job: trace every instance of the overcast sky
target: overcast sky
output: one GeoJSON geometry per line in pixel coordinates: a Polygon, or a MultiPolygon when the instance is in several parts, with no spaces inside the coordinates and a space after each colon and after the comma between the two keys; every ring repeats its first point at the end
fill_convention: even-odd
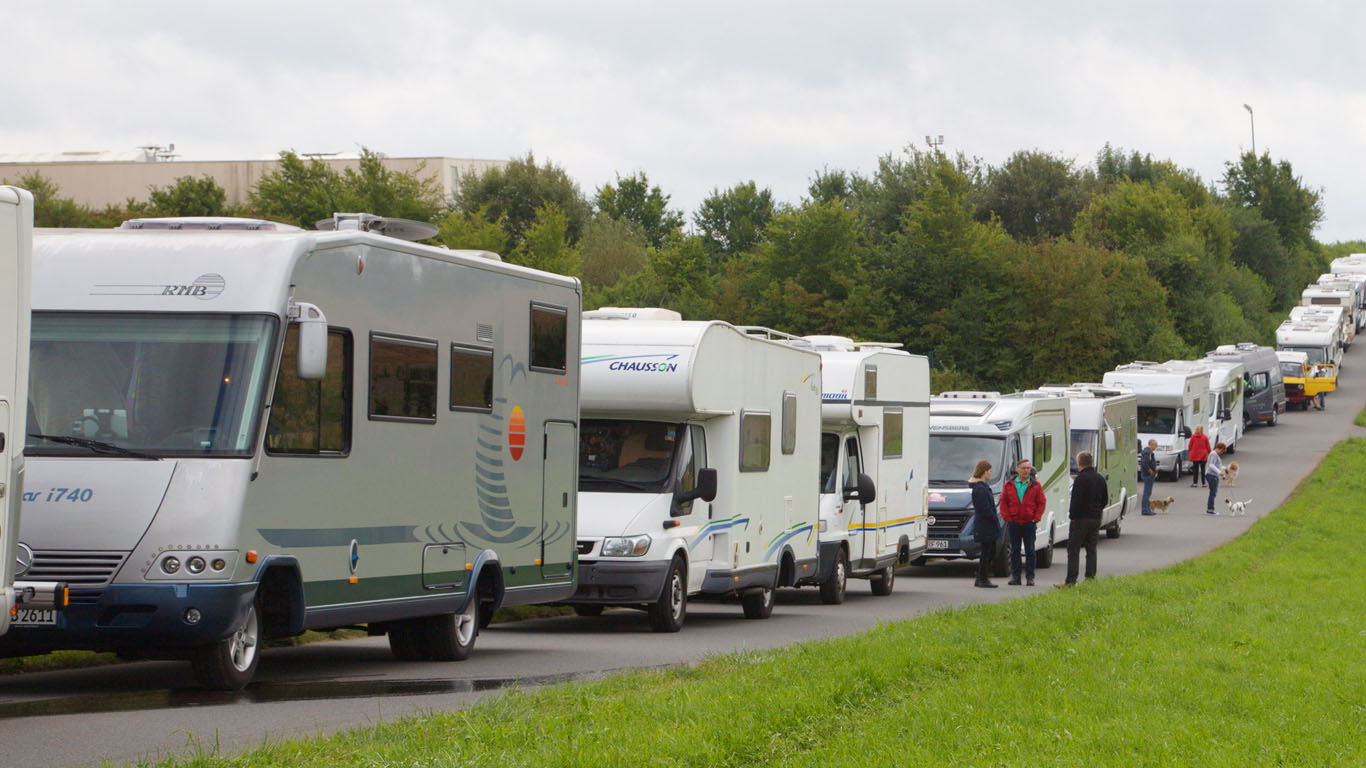
{"type": "Polygon", "coordinates": [[[1306,184],[1323,189],[1326,217],[1317,234],[1323,242],[1366,238],[1366,193],[1361,164],[1366,146],[1366,7],[1348,3],[830,2],[437,2],[234,2],[230,12],[181,2],[4,2],[0,38],[7,71],[0,86],[0,152],[125,149],[172,141],[184,160],[258,158],[289,148],[302,152],[354,152],[362,145],[393,156],[437,155],[505,159],[531,151],[564,167],[588,193],[619,174],[645,171],[689,215],[712,189],[752,179],[784,201],[798,202],[813,174],[825,167],[868,173],[882,156],[942,133],[945,151],[962,151],[996,165],[1018,149],[1039,149],[1089,163],[1105,143],[1170,159],[1213,182],[1251,141],[1247,102],[1255,111],[1257,149],[1291,161],[1306,184]]]}

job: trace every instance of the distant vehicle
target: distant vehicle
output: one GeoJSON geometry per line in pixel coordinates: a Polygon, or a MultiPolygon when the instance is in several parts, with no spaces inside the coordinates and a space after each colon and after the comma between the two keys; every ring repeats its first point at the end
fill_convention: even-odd
{"type": "Polygon", "coordinates": [[[1311,402],[1320,394],[1336,391],[1336,370],[1331,364],[1311,364],[1306,352],[1295,350],[1281,350],[1276,352],[1280,367],[1289,406],[1297,406],[1302,410],[1307,410],[1311,402]]]}
{"type": "Polygon", "coordinates": [[[1355,296],[1355,315],[1358,334],[1366,327],[1366,272],[1337,274],[1327,273],[1320,275],[1317,281],[1319,285],[1327,287],[1350,288],[1355,296]]]}
{"type": "Polygon", "coordinates": [[[1222,441],[1230,453],[1235,452],[1237,443],[1243,433],[1245,421],[1244,410],[1244,392],[1246,369],[1242,361],[1229,361],[1206,358],[1203,362],[1211,367],[1210,381],[1211,411],[1206,432],[1212,445],[1222,441]]]}
{"type": "Polygon", "coordinates": [[[1245,369],[1245,382],[1243,402],[1243,419],[1245,425],[1258,421],[1273,427],[1277,422],[1279,414],[1286,410],[1287,398],[1279,361],[1273,348],[1247,343],[1241,343],[1234,345],[1222,345],[1206,354],[1206,359],[1212,361],[1242,362],[1245,369]]]}
{"type": "Polygon", "coordinates": [[[54,582],[36,582],[23,580],[33,559],[26,547],[20,555],[18,537],[25,476],[24,433],[28,409],[30,307],[32,248],[33,198],[29,192],[15,187],[0,186],[0,601],[0,635],[7,632],[12,622],[17,625],[56,623],[67,599],[66,584],[54,582]]]}
{"type": "MultiPolygon", "coordinates": [[[[1306,313],[1299,313],[1299,319],[1293,316],[1280,324],[1276,332],[1277,349],[1304,352],[1310,364],[1330,364],[1336,367],[1341,359],[1342,352],[1340,323],[1337,315],[1327,319],[1310,316],[1306,317],[1306,313]]],[[[1309,311],[1309,308],[1297,307],[1293,309],[1309,311]]],[[[1340,316],[1341,309],[1333,308],[1340,316]]]]}
{"type": "Polygon", "coordinates": [[[71,607],[53,624],[13,628],[0,642],[4,655],[77,648],[190,659],[200,682],[210,688],[238,689],[252,679],[266,638],[361,624],[387,637],[395,657],[455,661],[471,653],[482,619],[498,606],[560,600],[574,593],[580,292],[577,280],[507,264],[488,252],[445,250],[382,235],[402,232],[409,224],[364,214],[338,214],[328,233],[245,219],[146,219],[111,230],[39,230],[35,240],[29,442],[22,539],[35,555],[30,574],[71,583],[71,607]]]}
{"type": "Polygon", "coordinates": [[[822,406],[820,484],[820,571],[804,583],[819,585],[823,602],[842,603],[848,576],[869,579],[874,595],[891,594],[895,566],[923,555],[926,546],[929,419],[929,370],[926,356],[912,355],[887,344],[859,343],[844,337],[810,336],[804,338],[821,354],[822,406]],[[861,489],[873,488],[877,499],[865,502],[860,497],[861,489]]]}
{"type": "Polygon", "coordinates": [[[1103,376],[1103,385],[1127,387],[1135,393],[1137,400],[1138,440],[1145,448],[1149,440],[1157,440],[1156,457],[1159,471],[1167,473],[1170,479],[1178,481],[1188,462],[1187,442],[1193,432],[1193,425],[1207,425],[1213,405],[1209,390],[1211,368],[1207,365],[1197,365],[1190,361],[1170,361],[1166,363],[1140,361],[1119,366],[1103,376]]]}
{"type": "Polygon", "coordinates": [[[1040,391],[1056,396],[1067,397],[1070,402],[1070,428],[1069,467],[1073,477],[1080,473],[1076,458],[1081,451],[1091,451],[1097,471],[1106,479],[1110,500],[1102,514],[1101,525],[1110,539],[1120,537],[1123,518],[1136,509],[1139,502],[1137,483],[1138,468],[1137,399],[1132,390],[1093,383],[1075,383],[1067,387],[1041,386],[1040,391]]]}
{"type": "Polygon", "coordinates": [[[578,590],[564,599],[581,615],[597,615],[610,604],[644,607],[653,631],[676,632],[684,625],[688,599],[739,597],[746,618],[767,619],[773,610],[775,590],[814,576],[818,562],[819,499],[815,486],[820,470],[820,356],[810,349],[761,338],[724,322],[682,321],[675,312],[613,309],[584,313],[582,429],[579,451],[578,590]]]}
{"type": "MultiPolygon", "coordinates": [[[[1069,400],[1039,392],[1013,393],[959,391],[944,393],[930,400],[929,534],[925,558],[978,558],[981,548],[973,538],[971,492],[968,482],[977,461],[985,459],[993,464],[992,486],[998,509],[1003,480],[1014,476],[1018,459],[1030,459],[1046,498],[1046,512],[1037,529],[1038,567],[1047,568],[1052,564],[1054,543],[1068,538],[1070,520],[1067,514],[1071,480],[1068,470],[1069,430],[1069,400]]],[[[1006,536],[1000,537],[992,571],[997,575],[1007,575],[1009,566],[1006,536]]]]}
{"type": "Polygon", "coordinates": [[[1356,331],[1359,326],[1359,316],[1358,299],[1355,285],[1334,283],[1329,285],[1311,284],[1302,291],[1301,306],[1310,307],[1339,307],[1343,310],[1340,320],[1343,331],[1342,335],[1344,347],[1350,347],[1355,338],[1356,331]]]}

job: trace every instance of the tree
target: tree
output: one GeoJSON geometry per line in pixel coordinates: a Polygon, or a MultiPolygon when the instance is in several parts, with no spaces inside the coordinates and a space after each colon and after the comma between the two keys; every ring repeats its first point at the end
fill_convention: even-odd
{"type": "Polygon", "coordinates": [[[935,183],[945,185],[952,196],[970,202],[982,180],[981,162],[976,158],[969,158],[961,152],[953,156],[937,151],[927,151],[909,145],[900,157],[888,154],[879,158],[877,171],[869,178],[854,174],[849,181],[854,206],[861,211],[873,242],[890,237],[901,230],[903,217],[909,207],[923,198],[935,183]]]}
{"type": "Polygon", "coordinates": [[[612,285],[644,268],[649,247],[644,237],[636,227],[625,219],[599,217],[590,222],[579,244],[583,262],[583,277],[585,286],[604,287],[612,285]]]}
{"type": "Polygon", "coordinates": [[[557,274],[577,277],[581,274],[582,262],[578,249],[569,239],[569,218],[552,202],[547,202],[539,208],[534,219],[526,229],[520,242],[513,248],[510,261],[517,264],[557,274]]]}
{"type": "MultiPolygon", "coordinates": [[[[92,227],[97,214],[92,209],[76,202],[73,198],[60,196],[60,186],[38,172],[20,177],[15,185],[32,193],[34,200],[34,226],[39,227],[92,227]]],[[[5,179],[4,184],[12,183],[5,179]]]]}
{"type": "Polygon", "coordinates": [[[713,300],[715,283],[708,254],[701,236],[688,236],[669,241],[663,248],[647,250],[644,268],[601,290],[595,291],[586,288],[585,306],[631,306],[664,307],[680,312],[685,319],[699,320],[728,316],[719,310],[713,300]]]}
{"type": "Polygon", "coordinates": [[[249,194],[250,207],[259,216],[309,228],[339,212],[364,212],[382,216],[431,221],[440,209],[440,192],[434,180],[412,173],[392,171],[383,166],[383,157],[363,147],[357,169],[348,168],[339,173],[317,158],[305,161],[291,150],[281,151],[279,170],[264,174],[249,194]]]}
{"type": "Polygon", "coordinates": [[[637,228],[648,245],[659,248],[664,242],[680,233],[683,223],[682,213],[668,209],[670,196],[663,193],[658,186],[651,187],[645,174],[641,172],[625,178],[618,175],[615,184],[607,184],[597,190],[596,201],[599,214],[613,220],[625,221],[637,228]]]}
{"type": "Polygon", "coordinates": [[[737,254],[754,249],[763,237],[765,228],[776,213],[771,191],[766,188],[760,190],[754,181],[747,181],[724,191],[716,189],[703,201],[694,216],[694,223],[700,231],[714,263],[724,262],[737,254]]]}
{"type": "Polygon", "coordinates": [[[852,196],[851,177],[847,172],[840,170],[831,170],[827,167],[813,177],[808,187],[808,193],[812,203],[822,203],[840,201],[844,205],[852,196]]]}
{"type": "Polygon", "coordinates": [[[1094,184],[1094,177],[1087,171],[1078,170],[1071,161],[1039,151],[1020,151],[1013,154],[1001,167],[988,169],[985,185],[982,190],[979,218],[995,214],[1007,232],[1017,239],[1034,242],[1063,235],[1071,231],[1074,219],[1088,201],[1094,184]]]}
{"type": "Polygon", "coordinates": [[[149,204],[156,216],[224,216],[231,215],[231,211],[226,201],[226,191],[211,177],[206,175],[198,179],[190,176],[178,177],[172,185],[165,188],[152,187],[149,191],[149,204]]]}
{"type": "Polygon", "coordinates": [[[461,181],[456,209],[465,213],[481,212],[491,221],[501,221],[512,249],[518,247],[529,228],[546,205],[553,204],[565,218],[567,239],[572,243],[578,242],[590,217],[591,209],[576,183],[572,181],[564,170],[548,161],[539,166],[529,151],[525,158],[512,159],[505,167],[493,167],[481,174],[465,176],[461,181]]]}
{"type": "Polygon", "coordinates": [[[437,241],[453,249],[487,250],[502,255],[507,252],[507,237],[500,220],[490,221],[485,211],[466,213],[458,211],[450,211],[438,221],[437,241]]]}

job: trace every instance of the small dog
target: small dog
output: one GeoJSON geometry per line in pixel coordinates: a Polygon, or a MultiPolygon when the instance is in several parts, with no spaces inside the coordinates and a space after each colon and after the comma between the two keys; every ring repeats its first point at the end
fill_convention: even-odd
{"type": "Polygon", "coordinates": [[[1233,461],[1228,464],[1225,470],[1225,475],[1229,486],[1232,487],[1236,486],[1236,478],[1239,472],[1239,465],[1237,461],[1233,461]]]}
{"type": "Polygon", "coordinates": [[[1247,512],[1247,507],[1252,503],[1252,499],[1241,501],[1232,501],[1229,499],[1225,499],[1225,503],[1228,507],[1230,516],[1246,516],[1247,512]]]}
{"type": "Polygon", "coordinates": [[[1150,508],[1155,512],[1167,512],[1169,508],[1175,501],[1174,497],[1170,496],[1165,499],[1151,498],[1149,501],[1150,508]]]}

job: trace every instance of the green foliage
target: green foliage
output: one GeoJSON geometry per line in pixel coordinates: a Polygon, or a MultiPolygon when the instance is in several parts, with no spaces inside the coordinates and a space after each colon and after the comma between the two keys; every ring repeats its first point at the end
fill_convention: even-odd
{"type": "Polygon", "coordinates": [[[490,169],[482,174],[465,176],[461,181],[456,209],[465,213],[481,212],[490,221],[501,221],[508,238],[509,248],[518,248],[524,236],[546,206],[552,204],[561,211],[566,223],[566,235],[570,243],[578,243],[590,217],[591,208],[578,187],[562,168],[548,161],[538,166],[531,152],[524,157],[511,160],[506,167],[490,169]]]}
{"type": "Polygon", "coordinates": [[[812,203],[824,203],[838,201],[844,204],[851,198],[853,193],[850,174],[840,170],[832,170],[827,167],[813,177],[808,187],[808,194],[812,203]]]}
{"type": "Polygon", "coordinates": [[[1038,151],[1019,151],[1012,155],[1001,167],[988,169],[981,197],[980,215],[995,215],[1008,233],[1020,240],[1033,241],[1065,235],[1071,232],[1075,218],[1088,201],[1095,186],[1095,178],[1088,170],[1076,168],[1072,161],[1038,151]]]}
{"type": "Polygon", "coordinates": [[[510,262],[548,272],[578,277],[582,269],[582,260],[578,249],[569,239],[569,219],[555,203],[549,202],[538,208],[534,219],[526,229],[521,241],[512,249],[510,262]]]}
{"type": "Polygon", "coordinates": [[[339,212],[364,212],[382,216],[431,221],[441,208],[440,193],[434,180],[421,177],[417,174],[391,171],[384,167],[381,156],[363,147],[357,169],[334,170],[317,157],[306,162],[293,151],[281,151],[279,170],[265,173],[249,195],[249,207],[260,217],[309,228],[339,212]]]}
{"type": "Polygon", "coordinates": [[[668,242],[663,248],[647,250],[644,268],[601,291],[586,294],[585,306],[641,306],[664,307],[680,312],[685,319],[694,320],[712,319],[726,316],[716,302],[716,280],[711,270],[711,261],[702,238],[698,236],[690,236],[668,242]]]}
{"type": "Polygon", "coordinates": [[[1304,186],[1288,160],[1274,162],[1268,153],[1256,156],[1250,152],[1242,154],[1237,163],[1226,162],[1223,181],[1228,197],[1236,204],[1255,209],[1266,219],[1275,225],[1283,244],[1288,248],[1316,246],[1312,234],[1323,216],[1321,193],[1304,186]]]}
{"type": "Polygon", "coordinates": [[[174,217],[189,216],[227,216],[232,214],[226,202],[226,191],[207,175],[198,179],[188,176],[178,178],[173,185],[165,188],[150,188],[149,193],[149,202],[152,210],[156,216],[174,217]]]}
{"type": "Polygon", "coordinates": [[[601,288],[613,285],[629,275],[637,273],[644,268],[649,246],[638,228],[626,219],[598,217],[590,222],[580,243],[580,247],[583,257],[583,276],[585,287],[601,288]]]}
{"type": "Polygon", "coordinates": [[[981,184],[983,172],[980,161],[960,153],[952,157],[937,151],[925,151],[909,145],[900,157],[888,154],[879,158],[877,171],[870,177],[855,175],[849,179],[852,202],[861,211],[874,243],[893,236],[901,230],[903,217],[910,206],[921,200],[936,183],[948,187],[951,194],[965,200],[971,199],[981,184]]]}
{"type": "Polygon", "coordinates": [[[636,228],[651,247],[660,247],[668,240],[679,235],[683,224],[682,214],[668,209],[670,196],[663,193],[658,186],[651,187],[645,174],[641,172],[625,178],[618,176],[616,184],[605,185],[598,190],[596,203],[599,213],[608,219],[627,222],[636,228]]]}
{"type": "Polygon", "coordinates": [[[758,246],[764,235],[764,231],[776,212],[771,191],[767,188],[760,190],[752,180],[723,191],[716,189],[703,201],[694,216],[694,223],[702,235],[713,262],[719,264],[758,246]]]}
{"type": "Polygon", "coordinates": [[[490,220],[487,211],[464,212],[452,210],[438,221],[438,232],[436,240],[452,249],[486,250],[503,255],[507,250],[507,238],[501,219],[490,220]]]}

